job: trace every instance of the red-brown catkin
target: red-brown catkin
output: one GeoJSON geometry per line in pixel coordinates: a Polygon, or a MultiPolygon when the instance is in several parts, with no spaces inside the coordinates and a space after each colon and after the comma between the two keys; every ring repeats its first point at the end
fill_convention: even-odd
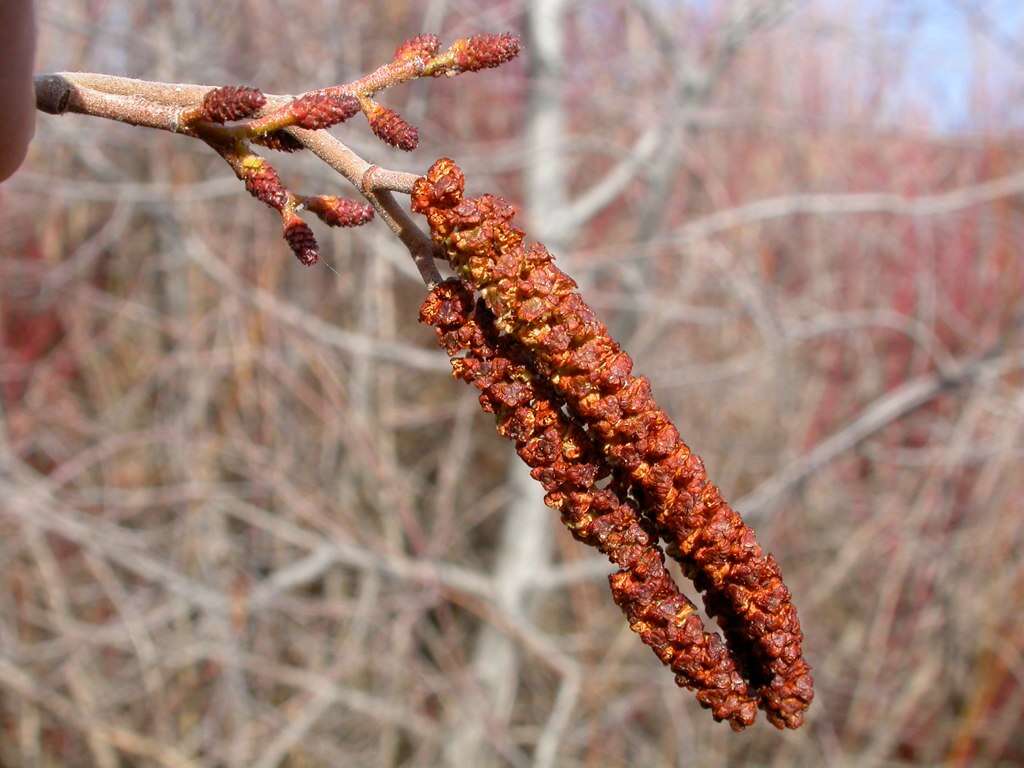
{"type": "Polygon", "coordinates": [[[417,57],[426,60],[436,55],[440,47],[440,39],[434,34],[420,34],[403,42],[396,50],[393,59],[397,61],[403,61],[417,57]]]}
{"type": "Polygon", "coordinates": [[[269,206],[281,211],[288,201],[288,193],[275,169],[268,163],[261,159],[250,166],[242,168],[242,176],[246,189],[249,193],[269,206]]]}
{"type": "Polygon", "coordinates": [[[477,71],[482,69],[496,67],[516,57],[520,50],[520,40],[516,35],[509,33],[501,34],[483,34],[456,41],[452,46],[458,68],[462,71],[477,71]]]}
{"type": "Polygon", "coordinates": [[[330,226],[349,227],[361,226],[373,219],[374,211],[370,204],[357,202],[340,197],[328,195],[307,196],[303,203],[304,207],[313,212],[323,221],[330,226]]]}
{"type": "Polygon", "coordinates": [[[244,86],[224,86],[213,89],[205,94],[201,106],[201,118],[216,123],[223,123],[250,117],[266,104],[266,97],[261,91],[255,88],[244,86]]]}
{"type": "Polygon", "coordinates": [[[757,704],[719,636],[707,634],[693,604],[680,592],[665,567],[663,553],[642,522],[635,507],[610,488],[600,489],[594,484],[610,471],[585,431],[563,412],[563,402],[517,353],[521,348],[514,340],[500,335],[490,310],[476,300],[470,287],[453,278],[433,288],[420,310],[421,321],[434,327],[440,343],[452,357],[454,375],[480,389],[483,410],[496,414],[498,433],[514,441],[519,455],[532,469],[530,474],[544,485],[547,505],[560,512],[563,521],[577,539],[600,550],[620,569],[609,577],[614,600],[624,612],[631,627],[675,674],[677,683],[694,691],[699,702],[711,710],[716,720],[727,720],[736,731],[754,722],[757,704]]]}
{"type": "Polygon", "coordinates": [[[707,477],[702,460],[683,443],[667,415],[654,402],[647,379],[632,375],[632,363],[577,291],[575,282],[556,267],[543,245],[523,246],[524,234],[510,223],[515,212],[507,202],[489,195],[465,199],[463,173],[450,159],[438,160],[413,189],[413,210],[426,214],[434,239],[442,246],[454,270],[481,292],[501,331],[515,337],[528,353],[535,369],[548,379],[576,416],[584,422],[609,462],[627,475],[645,511],[688,574],[707,595],[706,606],[735,639],[744,640],[759,668],[750,675],[760,684],[760,704],[777,727],[799,727],[813,696],[813,680],[802,654],[802,633],[797,615],[774,558],[761,550],[752,531],[724,501],[707,477]]]}
{"type": "Polygon", "coordinates": [[[397,112],[379,104],[374,104],[367,110],[366,115],[371,129],[376,136],[386,143],[404,151],[412,151],[418,144],[418,129],[405,121],[397,112]]]}
{"type": "Polygon", "coordinates": [[[272,150],[288,153],[293,153],[304,149],[304,145],[297,139],[290,134],[283,130],[279,130],[258,136],[254,136],[251,140],[254,143],[268,148],[272,150]]]}
{"type": "Polygon", "coordinates": [[[329,91],[315,91],[301,96],[291,103],[288,107],[298,127],[315,130],[329,127],[347,120],[360,111],[359,101],[352,94],[329,91]]]}
{"type": "Polygon", "coordinates": [[[311,266],[319,260],[319,248],[314,234],[309,226],[297,216],[287,217],[284,227],[283,236],[297,258],[304,266],[311,266]]]}

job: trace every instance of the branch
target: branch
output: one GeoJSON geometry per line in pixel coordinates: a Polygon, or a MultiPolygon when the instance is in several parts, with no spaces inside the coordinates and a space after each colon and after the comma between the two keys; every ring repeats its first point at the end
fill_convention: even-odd
{"type": "Polygon", "coordinates": [[[391,61],[356,81],[307,92],[298,96],[265,94],[255,88],[154,82],[100,74],[64,72],[39,76],[35,79],[37,109],[50,115],[83,114],[184,135],[204,141],[227,162],[251,195],[280,213],[285,239],[301,262],[309,266],[320,258],[315,236],[299,214],[310,211],[330,226],[359,226],[378,214],[408,250],[424,282],[430,288],[441,280],[434,263],[436,248],[428,236],[416,226],[390,193],[410,193],[418,175],[374,166],[324,130],[362,111],[377,138],[402,150],[412,150],[418,143],[418,131],[393,111],[373,100],[384,89],[423,77],[451,76],[500,65],[519,54],[519,41],[513,35],[482,35],[457,40],[441,53],[440,42],[434,35],[420,35],[400,45],[391,61]],[[274,168],[251,148],[250,143],[285,152],[308,149],[348,180],[368,204],[360,204],[330,195],[301,195],[284,186],[274,168]]]}
{"type": "Polygon", "coordinates": [[[954,390],[975,381],[1001,362],[996,357],[1002,346],[998,346],[991,351],[952,370],[919,376],[876,399],[851,422],[773,476],[762,482],[751,492],[736,502],[736,507],[743,510],[749,520],[763,514],[773,502],[785,493],[886,427],[922,407],[942,393],[954,390]]]}

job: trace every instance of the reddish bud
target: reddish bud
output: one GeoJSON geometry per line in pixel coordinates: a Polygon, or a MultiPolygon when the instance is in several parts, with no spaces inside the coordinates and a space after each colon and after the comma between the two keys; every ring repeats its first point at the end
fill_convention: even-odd
{"type": "Polygon", "coordinates": [[[319,247],[313,232],[307,224],[296,216],[293,215],[285,218],[285,223],[283,236],[298,259],[304,266],[311,266],[319,260],[319,247]]]}
{"type": "Polygon", "coordinates": [[[243,177],[246,189],[249,193],[269,206],[281,211],[287,202],[288,194],[277,173],[271,165],[261,158],[253,156],[245,160],[243,167],[243,177]]]}
{"type": "Polygon", "coordinates": [[[212,90],[205,94],[201,107],[201,118],[212,122],[219,123],[243,119],[251,116],[266,104],[266,97],[259,89],[243,86],[224,86],[212,90]]]}
{"type": "Polygon", "coordinates": [[[463,71],[473,71],[496,67],[516,57],[520,50],[520,41],[517,35],[509,33],[502,34],[483,34],[456,41],[452,46],[457,67],[463,71]]]}
{"type": "Polygon", "coordinates": [[[304,201],[304,207],[313,212],[323,221],[330,226],[351,227],[359,226],[368,222],[373,218],[373,209],[371,205],[350,200],[336,196],[321,195],[308,197],[304,201]]]}
{"type": "Polygon", "coordinates": [[[352,94],[327,91],[317,91],[299,97],[288,107],[298,127],[315,130],[325,128],[345,121],[361,110],[358,100],[352,94]]]}
{"type": "Polygon", "coordinates": [[[258,144],[272,150],[289,153],[300,151],[304,149],[304,145],[297,139],[287,132],[282,130],[272,132],[252,138],[253,143],[258,144]]]}
{"type": "Polygon", "coordinates": [[[402,61],[417,57],[424,59],[428,59],[436,55],[440,47],[440,40],[436,35],[430,34],[421,34],[403,42],[396,50],[394,56],[394,60],[398,61],[402,61]]]}
{"type": "Polygon", "coordinates": [[[407,122],[396,112],[379,104],[374,104],[367,112],[367,116],[371,129],[378,138],[390,145],[405,151],[412,151],[418,144],[418,130],[407,122]]]}

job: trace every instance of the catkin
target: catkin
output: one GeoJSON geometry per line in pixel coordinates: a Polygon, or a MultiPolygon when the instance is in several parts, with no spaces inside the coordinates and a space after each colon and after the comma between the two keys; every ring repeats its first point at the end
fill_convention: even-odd
{"type": "Polygon", "coordinates": [[[610,473],[607,465],[585,431],[563,411],[563,402],[546,381],[531,370],[513,339],[501,336],[486,305],[476,302],[471,288],[457,280],[449,280],[433,288],[419,312],[421,321],[435,327],[439,342],[452,358],[454,375],[479,389],[482,408],[496,415],[498,433],[514,441],[519,456],[531,467],[531,475],[544,486],[546,504],[557,511],[575,538],[601,551],[619,569],[609,577],[613,598],[627,617],[630,626],[675,674],[677,683],[694,691],[699,702],[711,710],[716,720],[727,720],[736,731],[753,722],[757,705],[720,636],[706,633],[694,605],[680,592],[665,567],[663,553],[634,506],[611,487],[601,489],[595,484],[610,473]]]}
{"type": "Polygon", "coordinates": [[[518,340],[535,370],[545,377],[598,444],[609,463],[624,474],[652,524],[687,573],[706,594],[705,606],[758,666],[747,673],[759,684],[760,703],[773,725],[798,728],[813,697],[813,681],[802,651],[803,632],[775,559],[760,548],[752,531],[722,498],[708,478],[702,461],[683,443],[667,415],[655,404],[647,378],[632,375],[632,363],[578,292],[574,281],[554,265],[552,257],[542,245],[524,246],[524,233],[512,225],[514,209],[497,196],[464,197],[464,176],[454,162],[442,158],[413,189],[413,209],[427,216],[433,238],[439,243],[454,270],[480,292],[501,331],[518,340]]]}

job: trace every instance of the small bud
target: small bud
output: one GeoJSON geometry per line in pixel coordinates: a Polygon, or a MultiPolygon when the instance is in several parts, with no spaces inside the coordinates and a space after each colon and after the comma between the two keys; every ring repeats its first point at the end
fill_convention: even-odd
{"type": "Polygon", "coordinates": [[[275,151],[291,153],[303,150],[304,146],[300,141],[287,132],[282,130],[277,130],[270,133],[254,137],[250,140],[254,143],[275,151]]]}
{"type": "Polygon", "coordinates": [[[289,109],[295,120],[294,124],[299,127],[313,130],[325,128],[345,121],[360,111],[359,101],[352,94],[327,91],[316,91],[300,97],[290,104],[289,109]]]}
{"type": "Polygon", "coordinates": [[[516,57],[520,50],[520,41],[517,35],[509,33],[502,34],[486,34],[478,35],[456,41],[452,46],[457,67],[463,71],[475,71],[483,69],[496,67],[516,57]]]}
{"type": "Polygon", "coordinates": [[[249,193],[269,206],[281,211],[287,202],[288,194],[275,169],[263,159],[256,156],[249,156],[243,163],[243,177],[246,189],[249,193]]]}
{"type": "Polygon", "coordinates": [[[310,266],[316,263],[319,259],[319,247],[313,232],[305,222],[297,216],[293,214],[285,217],[284,231],[283,235],[289,246],[303,265],[310,266]]]}
{"type": "Polygon", "coordinates": [[[306,197],[303,204],[306,209],[315,213],[322,221],[331,226],[350,227],[359,226],[368,222],[373,218],[374,211],[371,205],[350,200],[341,197],[324,195],[306,197]]]}
{"type": "Polygon", "coordinates": [[[201,119],[217,123],[223,123],[250,117],[266,104],[266,97],[259,89],[243,86],[224,86],[212,90],[205,94],[201,107],[201,119]]]}
{"type": "Polygon", "coordinates": [[[416,57],[423,59],[428,59],[436,55],[440,47],[440,40],[436,35],[430,34],[421,34],[403,42],[396,50],[394,56],[394,61],[404,61],[416,57]]]}
{"type": "Polygon", "coordinates": [[[378,138],[390,145],[405,151],[412,151],[418,144],[418,130],[403,119],[397,112],[379,104],[373,104],[366,112],[371,129],[378,138]]]}

